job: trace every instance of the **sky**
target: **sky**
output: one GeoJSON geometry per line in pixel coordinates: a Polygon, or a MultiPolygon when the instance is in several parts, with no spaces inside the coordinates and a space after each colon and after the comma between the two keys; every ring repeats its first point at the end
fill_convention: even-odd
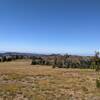
{"type": "Polygon", "coordinates": [[[63,53],[82,54],[90,54],[94,53],[95,50],[99,50],[100,48],[100,0],[0,0],[0,51],[13,51],[22,52],[43,53],[63,53]]]}

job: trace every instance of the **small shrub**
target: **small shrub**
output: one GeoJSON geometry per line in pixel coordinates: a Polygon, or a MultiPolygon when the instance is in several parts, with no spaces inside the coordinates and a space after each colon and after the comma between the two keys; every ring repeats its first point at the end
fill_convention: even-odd
{"type": "Polygon", "coordinates": [[[100,88],[100,80],[97,79],[96,82],[96,87],[99,88],[100,88]]]}
{"type": "Polygon", "coordinates": [[[53,65],[52,68],[56,68],[56,65],[53,65]]]}
{"type": "Polygon", "coordinates": [[[95,70],[98,71],[96,72],[100,71],[100,67],[98,66],[97,65],[95,70]]]}
{"type": "Polygon", "coordinates": [[[34,61],[32,61],[31,65],[36,65],[36,62],[34,61]]]}

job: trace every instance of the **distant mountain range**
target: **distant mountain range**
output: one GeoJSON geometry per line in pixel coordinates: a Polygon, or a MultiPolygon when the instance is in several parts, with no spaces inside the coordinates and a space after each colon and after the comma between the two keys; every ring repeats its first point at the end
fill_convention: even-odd
{"type": "Polygon", "coordinates": [[[13,52],[2,52],[4,53],[0,53],[0,55],[17,55],[30,56],[41,56],[45,54],[41,54],[29,53],[25,53],[13,52]]]}
{"type": "MultiPolygon", "coordinates": [[[[45,54],[33,53],[27,53],[15,52],[0,52],[0,56],[5,55],[16,55],[29,56],[50,56],[48,55],[52,56],[56,56],[63,55],[65,54],[52,54],[54,53],[50,54],[45,54]]],[[[89,55],[80,55],[82,54],[76,56],[94,56],[91,54],[92,55],[87,54],[89,55]]],[[[73,54],[72,54],[73,56],[75,55],[73,54]]]]}

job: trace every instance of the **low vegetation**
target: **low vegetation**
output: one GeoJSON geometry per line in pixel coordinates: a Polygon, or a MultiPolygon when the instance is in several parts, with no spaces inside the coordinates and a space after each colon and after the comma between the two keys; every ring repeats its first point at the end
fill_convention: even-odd
{"type": "Polygon", "coordinates": [[[97,76],[99,79],[99,74],[93,69],[64,69],[66,68],[58,69],[60,68],[53,69],[52,66],[38,65],[30,65],[31,61],[32,60],[19,60],[15,61],[2,63],[0,63],[0,100],[100,100],[100,89],[98,88],[99,86],[99,81],[97,81],[97,76]],[[96,85],[96,80],[97,82],[97,88],[96,85]]]}
{"type": "Polygon", "coordinates": [[[99,52],[97,52],[96,51],[95,56],[81,56],[67,55],[69,54],[65,55],[52,55],[42,56],[38,57],[34,56],[31,64],[34,65],[52,65],[53,68],[57,68],[55,67],[62,68],[74,68],[89,69],[96,69],[96,71],[99,71],[100,69],[100,63],[99,52]]]}
{"type": "Polygon", "coordinates": [[[0,100],[100,100],[100,71],[99,73],[100,67],[100,63],[99,52],[95,52],[95,56],[84,56],[64,55],[54,55],[28,56],[22,55],[24,56],[18,55],[3,55],[0,58],[1,63],[0,64],[0,100]]]}

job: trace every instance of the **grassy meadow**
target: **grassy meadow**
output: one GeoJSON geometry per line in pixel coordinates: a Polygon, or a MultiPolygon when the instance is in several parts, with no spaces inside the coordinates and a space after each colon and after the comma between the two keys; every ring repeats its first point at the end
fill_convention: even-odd
{"type": "Polygon", "coordinates": [[[0,63],[0,100],[100,100],[100,89],[96,88],[96,80],[99,76],[98,72],[95,72],[95,70],[89,69],[69,69],[57,68],[53,69],[52,66],[51,66],[31,65],[31,60],[16,60],[16,61],[0,63]]]}

